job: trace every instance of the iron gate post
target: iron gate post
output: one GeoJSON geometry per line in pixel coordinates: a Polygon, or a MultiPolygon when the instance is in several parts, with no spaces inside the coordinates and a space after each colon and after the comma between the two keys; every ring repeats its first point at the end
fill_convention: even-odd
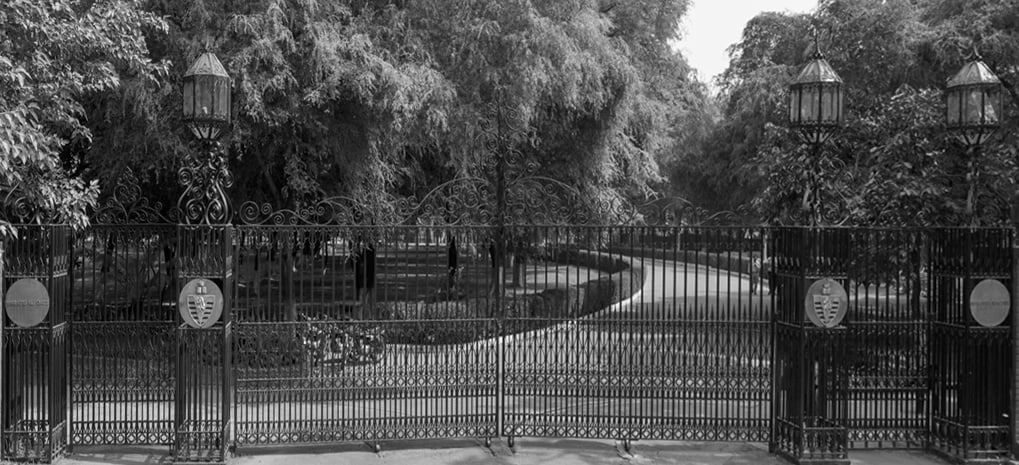
{"type": "Polygon", "coordinates": [[[507,164],[506,155],[508,148],[503,132],[502,98],[500,94],[498,102],[497,128],[496,189],[495,236],[493,263],[494,271],[492,275],[496,309],[496,329],[499,342],[497,346],[497,399],[496,403],[497,419],[497,430],[499,434],[507,436],[509,447],[514,447],[514,431],[504,431],[506,424],[505,418],[507,414],[506,405],[505,372],[506,363],[505,344],[506,329],[505,292],[505,276],[506,234],[507,230],[506,219],[507,184],[506,175],[507,164]]]}
{"type": "Polygon", "coordinates": [[[177,386],[175,400],[174,437],[171,456],[175,462],[225,462],[232,442],[232,420],[231,300],[233,275],[233,227],[229,225],[180,225],[178,236],[179,277],[183,287],[178,303],[182,318],[177,330],[177,386]],[[215,314],[216,300],[221,300],[221,315],[215,314]]]}
{"type": "Polygon", "coordinates": [[[1012,317],[1005,316],[1012,297],[1008,297],[1014,265],[1011,261],[1015,246],[1012,229],[970,228],[935,231],[931,241],[932,299],[931,424],[929,447],[936,453],[957,462],[978,463],[1003,460],[1009,456],[1012,445],[1010,412],[1013,408],[1009,388],[1012,383],[1012,317]],[[1001,320],[987,319],[992,314],[1000,315],[1001,320]]]}
{"type": "MultiPolygon", "coordinates": [[[[1010,453],[1013,460],[1019,458],[1019,353],[1019,324],[1015,324],[1015,317],[1011,316],[1012,322],[1011,327],[1009,354],[1011,358],[1009,366],[1009,387],[1010,395],[1009,416],[1009,425],[1010,453]]],[[[1011,258],[1010,315],[1014,315],[1019,308],[1019,192],[1011,200],[1011,258]]]]}
{"type": "MultiPolygon", "coordinates": [[[[1015,324],[1015,317],[1012,315],[1011,334],[1011,345],[1009,353],[1011,357],[1010,370],[1010,396],[1011,401],[1010,410],[1010,424],[1011,456],[1013,460],[1019,458],[1019,353],[1019,324],[1015,324]]],[[[1019,193],[1013,197],[1011,204],[1012,240],[1011,255],[1011,289],[1010,314],[1014,315],[1019,309],[1019,239],[1019,199],[1019,193]]]]}
{"type": "Polygon", "coordinates": [[[66,453],[69,434],[67,411],[67,352],[70,279],[69,274],[70,233],[67,225],[18,225],[18,238],[10,241],[3,282],[5,310],[0,331],[2,370],[2,421],[0,435],[0,460],[27,461],[49,463],[66,453]],[[11,312],[17,306],[21,310],[11,312]],[[18,290],[12,289],[17,282],[18,290]]]}
{"type": "MultiPolygon", "coordinates": [[[[774,321],[775,351],[773,414],[773,435],[768,446],[772,452],[798,464],[849,464],[847,419],[848,379],[846,362],[847,328],[837,320],[825,320],[820,327],[808,317],[807,298],[814,282],[844,283],[849,244],[844,230],[812,228],[780,228],[774,231],[774,254],[778,285],[775,291],[774,321]]],[[[838,299],[830,299],[823,304],[839,306],[838,299]]]]}

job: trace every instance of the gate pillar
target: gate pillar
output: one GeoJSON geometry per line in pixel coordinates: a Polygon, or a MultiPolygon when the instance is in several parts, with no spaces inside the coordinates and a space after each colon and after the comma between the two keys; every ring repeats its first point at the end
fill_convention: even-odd
{"type": "Polygon", "coordinates": [[[773,248],[776,285],[773,295],[774,359],[773,367],[775,392],[773,400],[771,451],[795,463],[806,464],[849,464],[847,420],[848,382],[846,355],[847,330],[843,321],[848,303],[845,291],[848,242],[848,230],[807,228],[781,228],[775,231],[773,248]]]}
{"type": "Polygon", "coordinates": [[[48,463],[64,454],[68,444],[67,400],[67,343],[69,332],[67,318],[70,296],[70,230],[64,225],[17,225],[18,237],[6,241],[0,249],[5,249],[6,255],[0,258],[3,270],[4,310],[0,327],[0,340],[2,364],[2,406],[0,428],[0,460],[43,462],[48,463]]]}
{"type": "Polygon", "coordinates": [[[998,461],[1008,456],[1012,440],[1009,423],[1012,352],[1010,299],[1012,230],[1004,229],[985,229],[968,228],[933,231],[930,243],[932,317],[930,378],[931,394],[930,449],[954,461],[968,463],[998,461]]]}
{"type": "Polygon", "coordinates": [[[233,274],[233,227],[228,225],[183,225],[179,227],[177,250],[179,288],[178,309],[181,314],[177,335],[177,388],[175,402],[174,440],[171,456],[177,462],[224,462],[227,457],[227,449],[232,442],[231,405],[231,294],[233,274]]]}

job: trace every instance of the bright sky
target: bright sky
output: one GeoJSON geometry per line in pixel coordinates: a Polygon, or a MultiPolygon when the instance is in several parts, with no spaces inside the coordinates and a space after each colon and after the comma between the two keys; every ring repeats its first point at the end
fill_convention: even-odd
{"type": "Polygon", "coordinates": [[[677,45],[692,66],[697,70],[701,80],[713,88],[712,81],[715,76],[723,72],[728,65],[729,57],[726,48],[739,41],[745,24],[760,12],[769,11],[804,13],[814,11],[818,0],[694,0],[683,23],[683,38],[677,45]]]}

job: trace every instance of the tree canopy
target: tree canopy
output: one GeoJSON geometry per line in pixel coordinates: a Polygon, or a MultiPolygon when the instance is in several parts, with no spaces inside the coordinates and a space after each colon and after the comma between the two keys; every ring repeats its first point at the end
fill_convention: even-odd
{"type": "Polygon", "coordinates": [[[402,198],[419,201],[450,186],[473,182],[485,193],[493,193],[497,160],[507,161],[508,190],[521,200],[556,191],[558,197],[616,207],[655,196],[662,189],[659,165],[672,159],[671,151],[685,135],[676,122],[696,118],[707,108],[703,86],[693,79],[684,58],[667,44],[676,37],[689,0],[571,0],[425,0],[409,2],[398,0],[263,0],[240,2],[224,0],[49,0],[45,7],[19,0],[0,6],[0,17],[6,24],[35,25],[5,28],[5,41],[0,44],[0,79],[19,85],[2,96],[5,138],[2,162],[26,165],[24,172],[1,180],[3,186],[62,186],[60,192],[36,192],[26,196],[34,207],[81,219],[99,191],[109,192],[117,182],[136,182],[165,206],[175,203],[174,185],[184,154],[198,149],[180,122],[180,81],[189,64],[203,51],[216,52],[234,81],[235,125],[223,142],[234,178],[233,203],[252,201],[292,209],[339,196],[368,210],[396,209],[402,198]],[[59,176],[63,184],[23,181],[29,172],[59,176]]]}
{"type": "Polygon", "coordinates": [[[996,224],[1005,221],[1016,183],[1019,129],[1019,0],[822,0],[812,14],[764,13],[747,22],[713,100],[680,53],[671,49],[690,0],[417,0],[182,0],[10,0],[0,5],[0,180],[4,217],[84,224],[98,197],[109,196],[117,183],[143,188],[153,202],[172,206],[178,197],[177,174],[185,155],[199,149],[180,121],[181,79],[189,64],[203,51],[215,51],[234,80],[235,123],[223,142],[234,180],[230,193],[235,208],[247,200],[271,209],[302,209],[330,199],[373,213],[366,221],[487,222],[493,219],[498,178],[506,179],[506,213],[510,222],[576,221],[578,212],[591,221],[620,220],[612,214],[652,200],[676,200],[709,212],[733,212],[742,221],[800,224],[819,212],[824,223],[869,225],[996,224]],[[977,53],[1001,79],[1009,102],[1005,128],[978,152],[968,151],[945,134],[941,95],[946,79],[977,53]],[[787,128],[787,85],[814,49],[813,30],[827,59],[846,82],[846,126],[816,153],[798,142],[787,128]]]}
{"type": "Polygon", "coordinates": [[[150,85],[166,77],[167,64],[151,58],[144,36],[164,34],[168,25],[157,16],[141,10],[134,1],[8,0],[0,8],[0,189],[5,217],[39,221],[59,221],[77,224],[83,221],[82,211],[95,200],[97,189],[93,180],[82,176],[82,160],[72,155],[93,143],[95,135],[86,111],[90,100],[111,90],[150,85]]]}
{"type": "Polygon", "coordinates": [[[764,13],[748,22],[741,40],[730,49],[731,63],[720,79],[723,117],[703,141],[702,149],[690,165],[694,169],[670,173],[676,179],[691,179],[686,185],[696,194],[713,199],[712,208],[738,210],[765,222],[806,223],[814,200],[820,199],[823,224],[908,225],[1000,224],[1007,220],[1009,202],[1016,187],[1017,95],[1014,88],[1019,76],[1019,6],[1016,1],[908,0],[823,0],[813,14],[764,13]],[[1006,126],[977,154],[968,152],[945,133],[942,94],[946,80],[973,57],[976,51],[1001,79],[1010,101],[1006,126]],[[787,129],[787,86],[813,50],[811,31],[818,31],[821,51],[845,81],[847,120],[844,128],[817,154],[798,142],[787,129]]]}

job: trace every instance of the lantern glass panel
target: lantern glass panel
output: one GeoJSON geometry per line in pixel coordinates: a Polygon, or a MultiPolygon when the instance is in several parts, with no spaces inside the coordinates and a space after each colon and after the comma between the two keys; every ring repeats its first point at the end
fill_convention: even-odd
{"type": "Polygon", "coordinates": [[[229,90],[228,80],[220,78],[215,81],[216,105],[216,110],[215,112],[217,117],[224,120],[229,120],[229,90]]]}
{"type": "Polygon", "coordinates": [[[962,93],[957,90],[949,90],[947,94],[947,113],[946,113],[948,125],[956,125],[960,123],[960,102],[962,93]]]}
{"type": "Polygon", "coordinates": [[[833,103],[834,111],[832,115],[832,122],[838,123],[842,123],[842,113],[843,109],[842,104],[842,85],[838,85],[840,86],[835,86],[835,91],[831,94],[834,98],[833,103]]]}
{"type": "Polygon", "coordinates": [[[198,98],[196,104],[196,112],[198,117],[205,118],[210,117],[213,110],[213,85],[214,81],[212,76],[196,76],[196,82],[198,98]]]}
{"type": "Polygon", "coordinates": [[[801,109],[801,122],[808,124],[813,124],[818,122],[819,118],[818,112],[820,111],[820,96],[818,86],[809,85],[803,87],[803,93],[800,107],[801,109]]]}
{"type": "Polygon", "coordinates": [[[194,116],[194,79],[186,79],[183,86],[183,116],[186,118],[190,118],[194,116]]]}
{"type": "Polygon", "coordinates": [[[964,108],[962,118],[965,125],[982,124],[983,122],[982,110],[984,109],[984,104],[983,100],[984,94],[982,90],[974,87],[965,90],[963,106],[964,108]]]}
{"type": "Polygon", "coordinates": [[[821,122],[828,123],[836,121],[836,106],[835,108],[836,99],[835,92],[836,90],[834,86],[824,86],[822,90],[822,107],[821,122]]]}
{"type": "Polygon", "coordinates": [[[996,86],[995,87],[985,88],[983,98],[984,109],[983,113],[984,117],[984,122],[988,124],[996,124],[1000,122],[1001,108],[1002,102],[1000,88],[996,86]]]}
{"type": "Polygon", "coordinates": [[[801,89],[799,87],[795,87],[790,91],[789,120],[792,124],[799,124],[800,122],[801,89]]]}

